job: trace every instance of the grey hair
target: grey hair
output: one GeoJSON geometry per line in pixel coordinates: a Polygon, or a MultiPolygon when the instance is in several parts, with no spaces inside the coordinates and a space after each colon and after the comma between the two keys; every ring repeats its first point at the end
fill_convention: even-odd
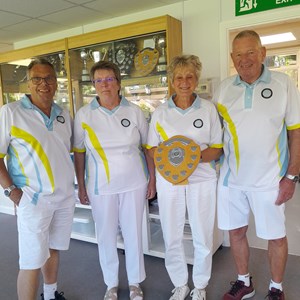
{"type": "Polygon", "coordinates": [[[257,42],[259,47],[262,47],[262,45],[260,37],[257,32],[256,32],[253,30],[244,30],[240,32],[235,36],[235,37],[233,41],[233,43],[237,40],[243,38],[251,37],[255,39],[257,42]]]}
{"type": "Polygon", "coordinates": [[[54,67],[52,63],[50,63],[47,59],[43,58],[34,58],[27,67],[27,79],[29,79],[29,74],[32,68],[36,65],[45,65],[49,66],[54,72],[56,77],[56,72],[54,67]]]}

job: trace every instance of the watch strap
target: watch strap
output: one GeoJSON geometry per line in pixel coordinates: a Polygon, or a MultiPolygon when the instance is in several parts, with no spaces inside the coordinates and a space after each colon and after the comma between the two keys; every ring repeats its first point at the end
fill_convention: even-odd
{"type": "Polygon", "coordinates": [[[4,189],[4,192],[5,196],[9,197],[12,191],[17,188],[13,183],[12,185],[4,189]]]}
{"type": "Polygon", "coordinates": [[[286,174],[285,177],[290,180],[296,183],[297,182],[299,181],[299,175],[296,175],[286,174]]]}

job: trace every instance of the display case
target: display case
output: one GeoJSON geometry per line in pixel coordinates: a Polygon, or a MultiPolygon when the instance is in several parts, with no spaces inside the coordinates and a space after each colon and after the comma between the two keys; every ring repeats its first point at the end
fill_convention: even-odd
{"type": "Polygon", "coordinates": [[[92,100],[96,96],[95,91],[90,79],[89,70],[94,63],[100,61],[110,61],[115,63],[120,67],[122,81],[121,84],[121,93],[129,100],[139,105],[145,113],[146,117],[161,103],[165,101],[171,92],[171,88],[169,84],[166,71],[168,62],[176,55],[182,54],[181,22],[169,16],[155,18],[85,34],[83,39],[81,36],[71,37],[68,41],[68,52],[70,63],[70,79],[75,111],[92,100]]]}

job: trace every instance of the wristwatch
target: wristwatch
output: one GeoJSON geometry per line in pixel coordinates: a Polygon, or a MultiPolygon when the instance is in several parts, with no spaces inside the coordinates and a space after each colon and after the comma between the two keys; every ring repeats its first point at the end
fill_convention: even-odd
{"type": "Polygon", "coordinates": [[[4,189],[4,195],[8,197],[10,196],[12,191],[17,188],[14,184],[4,189]]]}
{"type": "Polygon", "coordinates": [[[298,176],[300,175],[296,175],[286,174],[285,177],[288,178],[288,179],[293,181],[294,183],[299,182],[300,177],[298,176]]]}

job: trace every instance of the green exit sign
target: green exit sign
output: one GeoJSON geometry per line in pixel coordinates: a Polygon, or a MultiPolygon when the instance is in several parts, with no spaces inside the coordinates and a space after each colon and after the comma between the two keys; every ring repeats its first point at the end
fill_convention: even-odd
{"type": "Polygon", "coordinates": [[[296,5],[300,4],[300,0],[236,0],[236,16],[255,13],[257,12],[269,10],[288,6],[296,5]]]}

